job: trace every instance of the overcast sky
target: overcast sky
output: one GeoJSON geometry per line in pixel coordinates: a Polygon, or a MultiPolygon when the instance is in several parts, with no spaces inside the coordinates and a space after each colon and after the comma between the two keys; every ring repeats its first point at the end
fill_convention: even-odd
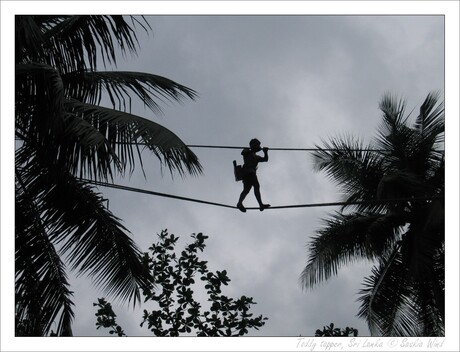
{"type": "MultiPolygon", "coordinates": [[[[198,101],[165,106],[161,123],[175,132],[188,144],[232,145],[245,146],[255,136],[267,147],[310,147],[331,136],[351,134],[370,141],[381,121],[378,103],[384,93],[389,92],[407,98],[408,111],[419,106],[430,91],[444,89],[444,24],[442,16],[243,16],[153,16],[147,18],[153,29],[153,37],[140,36],[141,48],[137,59],[120,62],[118,69],[149,72],[166,76],[196,90],[199,95],[198,101]]],[[[243,214],[239,211],[121,191],[102,190],[110,200],[110,210],[122,218],[140,247],[146,250],[161,230],[165,228],[187,241],[192,232],[202,232],[209,237],[204,256],[214,270],[227,269],[232,282],[226,292],[233,297],[249,294],[258,303],[253,310],[268,317],[266,325],[252,335],[281,336],[313,335],[316,329],[333,322],[340,327],[353,326],[363,335],[369,334],[365,323],[355,317],[359,306],[356,300],[364,276],[368,275],[371,263],[363,263],[341,270],[336,278],[312,291],[303,292],[298,280],[307,259],[306,243],[322,225],[321,219],[335,208],[310,208],[258,211],[243,214]]],[[[116,181],[126,185],[234,205],[243,186],[233,180],[232,160],[242,161],[239,150],[214,150],[194,149],[204,167],[204,175],[198,178],[161,177],[156,160],[146,155],[147,181],[138,171],[129,179],[116,181]]],[[[321,174],[313,172],[311,154],[303,152],[271,151],[269,163],[260,165],[258,170],[263,200],[273,205],[331,202],[342,200],[335,187],[321,174]]],[[[80,305],[74,327],[75,335],[95,335],[92,303],[97,296],[86,289],[75,294],[80,305]]],[[[148,330],[138,329],[141,313],[135,314],[131,324],[127,323],[123,310],[116,308],[128,335],[151,334],[148,330]]],[[[133,107],[133,112],[145,116],[153,115],[138,105],[133,107]]],[[[248,206],[257,206],[252,192],[244,203],[248,206]]]]}
{"type": "MultiPolygon", "coordinates": [[[[133,105],[133,113],[155,120],[173,131],[187,144],[231,145],[246,146],[251,138],[257,137],[266,147],[309,148],[330,137],[352,135],[371,141],[382,119],[378,104],[384,93],[389,92],[407,100],[407,112],[419,107],[429,92],[438,90],[444,95],[444,16],[293,16],[147,16],[154,32],[147,35],[139,28],[140,49],[137,57],[120,58],[117,69],[153,73],[172,79],[197,91],[199,95],[196,101],[184,100],[183,104],[162,105],[164,116],[159,117],[139,104],[133,105]]],[[[363,262],[342,269],[337,276],[313,290],[303,291],[298,280],[308,258],[307,243],[323,225],[322,220],[339,208],[306,208],[240,212],[236,210],[104,188],[99,189],[109,200],[110,209],[132,233],[136,243],[144,252],[157,239],[156,234],[165,229],[182,238],[178,248],[191,241],[190,234],[202,232],[209,237],[203,257],[212,271],[226,269],[231,281],[225,292],[231,297],[252,296],[257,304],[251,310],[270,318],[260,330],[249,332],[254,336],[313,336],[316,329],[333,322],[339,327],[357,327],[360,337],[370,334],[364,322],[356,317],[359,307],[357,300],[362,281],[369,273],[373,263],[363,262]]],[[[138,167],[131,178],[115,181],[124,185],[233,205],[236,205],[243,183],[234,181],[232,161],[243,162],[239,150],[194,149],[205,169],[201,177],[171,177],[166,171],[163,176],[154,157],[144,153],[146,180],[138,167]]],[[[269,151],[269,163],[260,164],[258,173],[263,201],[272,205],[282,205],[342,201],[337,189],[322,173],[314,173],[311,155],[306,152],[269,151]]],[[[92,289],[87,278],[72,279],[76,305],[73,333],[80,336],[107,336],[107,331],[96,330],[93,302],[104,294],[92,289]]],[[[143,308],[134,311],[113,303],[119,322],[129,336],[152,336],[148,329],[139,327],[143,308]]],[[[252,191],[246,199],[245,206],[257,206],[252,191]]]]}

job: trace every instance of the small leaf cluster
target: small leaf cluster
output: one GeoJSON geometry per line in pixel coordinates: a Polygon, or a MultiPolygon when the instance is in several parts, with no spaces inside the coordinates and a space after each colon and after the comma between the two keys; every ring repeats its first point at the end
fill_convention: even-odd
{"type": "Polygon", "coordinates": [[[98,310],[95,315],[97,316],[97,320],[96,325],[98,330],[100,327],[106,328],[110,328],[109,332],[111,335],[115,334],[119,336],[119,337],[126,336],[121,326],[118,325],[116,321],[116,315],[113,310],[111,304],[104,299],[106,298],[99,298],[97,303],[93,303],[93,306],[97,306],[98,310]]]}
{"type": "Polygon", "coordinates": [[[358,335],[358,330],[351,327],[347,327],[344,329],[336,328],[332,322],[329,326],[323,326],[323,330],[317,329],[315,333],[315,337],[348,337],[352,336],[357,337],[358,335]]]}
{"type": "Polygon", "coordinates": [[[205,240],[209,237],[200,233],[191,235],[194,241],[186,246],[179,257],[173,252],[179,238],[163,230],[159,235],[159,242],[151,246],[148,253],[144,253],[143,259],[144,265],[148,266],[153,278],[151,285],[142,291],[146,301],[154,301],[158,308],[151,311],[144,309],[141,327],[145,325],[157,336],[177,336],[194,333],[198,336],[241,336],[247,334],[251,328],[257,329],[264,325],[267,319],[261,315],[256,318],[250,311],[251,305],[256,304],[251,297],[242,296],[238,299],[230,298],[222,293],[222,286],[227,286],[230,281],[226,270],[213,272],[209,271],[206,261],[199,259],[198,253],[203,251],[205,247],[205,240]],[[209,307],[205,309],[200,302],[196,300],[194,288],[200,281],[203,285],[208,296],[209,307]]]}

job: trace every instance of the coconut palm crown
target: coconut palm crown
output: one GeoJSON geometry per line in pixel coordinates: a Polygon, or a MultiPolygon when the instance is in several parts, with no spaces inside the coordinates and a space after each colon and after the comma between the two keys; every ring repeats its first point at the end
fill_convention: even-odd
{"type": "Polygon", "coordinates": [[[359,299],[361,306],[358,316],[366,320],[372,335],[395,336],[438,336],[444,334],[444,165],[444,110],[443,103],[438,103],[440,93],[430,93],[421,106],[419,114],[412,125],[408,124],[410,116],[405,113],[405,102],[389,94],[385,94],[380,103],[380,108],[383,113],[383,121],[372,144],[366,145],[358,139],[350,137],[333,138],[314,154],[316,170],[324,171],[340,188],[345,197],[346,206],[325,220],[325,225],[310,242],[308,262],[301,275],[301,282],[304,288],[311,288],[337,274],[341,267],[359,260],[369,260],[375,263],[370,276],[364,280],[359,299]]]}
{"type": "Polygon", "coordinates": [[[161,112],[159,103],[166,101],[180,101],[185,98],[195,99],[196,92],[167,78],[148,73],[132,72],[98,71],[98,62],[105,68],[111,64],[115,65],[117,52],[135,54],[139,46],[135,30],[138,26],[147,31],[151,29],[144,18],[116,16],[16,16],[15,39],[15,132],[17,141],[15,159],[16,217],[15,222],[16,320],[16,334],[40,336],[49,334],[72,335],[73,303],[67,272],[68,268],[91,277],[95,285],[121,300],[136,303],[140,297],[139,288],[150,279],[140,260],[140,251],[119,219],[108,210],[106,201],[91,184],[82,180],[113,182],[114,176],[123,176],[128,171],[132,173],[136,164],[144,171],[141,152],[145,150],[152,152],[171,173],[198,175],[203,170],[196,156],[174,133],[153,121],[131,113],[131,97],[135,98],[155,113],[161,112]]]}

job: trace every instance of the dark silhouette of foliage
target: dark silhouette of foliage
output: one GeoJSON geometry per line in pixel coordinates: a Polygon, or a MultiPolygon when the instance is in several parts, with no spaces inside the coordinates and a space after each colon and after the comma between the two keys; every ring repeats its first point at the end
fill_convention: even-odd
{"type": "Polygon", "coordinates": [[[336,328],[332,322],[329,326],[325,326],[324,325],[323,330],[317,329],[315,333],[315,337],[331,337],[335,336],[340,337],[351,337],[349,336],[357,337],[358,335],[358,330],[351,327],[347,327],[344,329],[336,328]]]}
{"type": "Polygon", "coordinates": [[[146,149],[173,173],[198,175],[202,170],[197,158],[175,134],[153,121],[131,114],[131,98],[136,97],[142,104],[156,113],[160,112],[158,101],[179,101],[185,98],[195,99],[196,94],[193,90],[161,76],[135,72],[98,71],[98,64],[102,58],[103,66],[116,63],[117,52],[135,54],[138,46],[135,29],[137,25],[148,31],[150,27],[143,18],[118,16],[19,16],[15,17],[15,134],[16,140],[15,171],[16,301],[17,335],[40,336],[49,334],[52,323],[57,323],[56,335],[72,335],[73,306],[72,293],[67,276],[68,267],[80,274],[86,274],[109,295],[135,303],[140,299],[139,287],[147,283],[149,278],[140,262],[141,253],[120,220],[110,212],[105,201],[95,188],[81,179],[110,182],[114,176],[124,176],[127,170],[132,173],[137,163],[144,172],[141,152],[146,149]]]}
{"type": "Polygon", "coordinates": [[[376,261],[371,276],[365,279],[360,299],[362,303],[358,316],[366,319],[372,335],[397,336],[442,336],[444,332],[445,307],[444,286],[444,239],[445,235],[444,218],[444,111],[443,103],[438,104],[438,94],[430,93],[421,106],[414,124],[410,127],[408,118],[405,114],[405,102],[388,95],[384,96],[380,104],[383,115],[383,122],[373,145],[367,146],[353,138],[336,138],[314,154],[317,169],[326,171],[327,175],[341,187],[347,202],[373,200],[381,200],[381,203],[348,204],[328,219],[324,228],[314,237],[309,245],[309,260],[301,276],[304,287],[310,288],[336,274],[341,266],[363,259],[376,261]],[[421,197],[428,198],[422,201],[414,199],[421,197]],[[389,201],[402,198],[406,201],[389,201]]]}
{"type": "MultiPolygon", "coordinates": [[[[205,247],[205,241],[208,237],[201,233],[192,235],[194,242],[186,246],[179,255],[173,251],[179,238],[163,230],[159,235],[159,242],[149,248],[150,252],[144,254],[143,261],[148,267],[154,280],[149,287],[143,287],[143,294],[146,301],[155,302],[157,309],[150,311],[144,309],[141,326],[145,325],[152,331],[155,336],[178,336],[185,334],[195,334],[199,336],[242,336],[248,333],[250,328],[258,329],[264,325],[267,318],[261,315],[256,317],[250,311],[250,306],[256,304],[252,297],[242,296],[238,299],[234,299],[223,294],[221,286],[226,286],[231,281],[227,274],[226,270],[213,272],[208,269],[207,262],[199,259],[198,252],[202,252],[205,247]],[[195,297],[194,290],[200,280],[208,296],[208,306],[207,310],[195,297]]],[[[99,320],[105,311],[98,312],[98,327],[104,325],[99,320]]],[[[108,326],[113,327],[112,320],[103,319],[101,321],[108,321],[108,326]]]]}
{"type": "Polygon", "coordinates": [[[97,306],[98,310],[96,314],[97,318],[97,322],[96,323],[97,329],[101,328],[110,328],[109,333],[112,334],[117,334],[118,337],[126,336],[121,326],[118,325],[116,321],[116,315],[113,310],[111,304],[107,302],[105,298],[99,298],[97,303],[93,303],[93,306],[97,306]]]}

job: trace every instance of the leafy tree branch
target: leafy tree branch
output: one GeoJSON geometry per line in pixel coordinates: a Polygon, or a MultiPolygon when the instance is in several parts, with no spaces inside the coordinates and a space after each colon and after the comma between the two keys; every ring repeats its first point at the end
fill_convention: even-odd
{"type": "MultiPolygon", "coordinates": [[[[252,305],[256,304],[252,297],[242,296],[236,299],[229,297],[223,293],[223,286],[227,286],[231,282],[226,270],[213,272],[208,269],[207,261],[200,260],[198,254],[204,251],[206,236],[201,233],[190,235],[194,242],[187,245],[178,255],[174,250],[179,238],[164,229],[158,236],[160,240],[151,246],[148,252],[144,253],[143,264],[147,266],[153,278],[151,284],[143,288],[144,302],[153,302],[157,308],[150,310],[144,309],[142,319],[141,326],[145,326],[156,336],[179,336],[185,334],[195,334],[199,336],[242,336],[248,334],[250,329],[258,329],[264,325],[267,318],[261,315],[255,316],[250,310],[252,305]],[[200,283],[205,288],[208,299],[206,305],[196,299],[195,290],[200,283]]],[[[115,314],[105,303],[95,315],[99,317],[96,326],[111,328],[112,334],[117,333],[119,327],[115,322],[115,314]]],[[[103,303],[99,298],[99,305],[103,303]]]]}

